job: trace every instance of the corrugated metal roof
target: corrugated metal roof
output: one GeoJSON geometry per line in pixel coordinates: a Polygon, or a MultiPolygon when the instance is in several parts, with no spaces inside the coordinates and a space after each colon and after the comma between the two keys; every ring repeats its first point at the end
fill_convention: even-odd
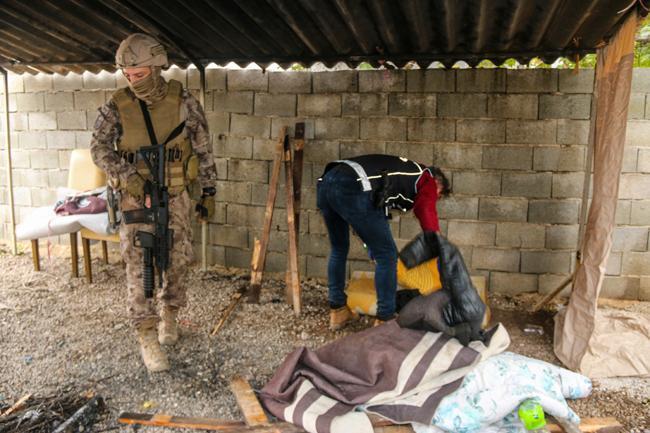
{"type": "Polygon", "coordinates": [[[285,67],[295,62],[307,66],[319,61],[331,66],[342,61],[353,67],[365,60],[376,66],[388,60],[400,67],[412,60],[425,67],[435,60],[449,66],[461,59],[473,65],[486,58],[498,63],[508,58],[515,58],[523,62],[537,56],[549,62],[560,56],[591,53],[616,30],[632,0],[158,0],[1,0],[0,5],[0,65],[16,72],[53,72],[114,70],[114,52],[120,41],[133,32],[145,32],[159,38],[168,48],[171,61],[180,66],[214,63],[224,65],[232,61],[242,66],[254,61],[263,67],[275,62],[285,67]]]}

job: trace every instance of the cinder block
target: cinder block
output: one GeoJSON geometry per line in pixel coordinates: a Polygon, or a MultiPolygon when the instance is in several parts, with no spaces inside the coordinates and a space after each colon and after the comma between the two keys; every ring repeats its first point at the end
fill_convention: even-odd
{"type": "Polygon", "coordinates": [[[539,198],[546,198],[551,196],[552,177],[552,173],[503,173],[502,190],[502,195],[516,197],[539,198]]]}
{"type": "Polygon", "coordinates": [[[32,206],[38,207],[45,206],[49,206],[53,205],[56,201],[56,191],[51,189],[43,188],[31,188],[31,198],[32,206]]]}
{"type": "Polygon", "coordinates": [[[640,279],[640,286],[639,297],[638,299],[642,301],[650,301],[650,277],[642,276],[640,279]]]}
{"type": "MultiPolygon", "coordinates": [[[[396,234],[399,233],[398,236],[399,239],[403,239],[408,241],[412,239],[420,233],[421,233],[422,229],[418,221],[412,214],[400,213],[399,216],[396,216],[394,220],[391,220],[391,223],[398,223],[399,228],[396,234]]],[[[396,211],[394,215],[398,215],[396,211]]]]}
{"type": "Polygon", "coordinates": [[[47,148],[52,149],[71,149],[75,148],[75,133],[71,131],[47,131],[46,136],[47,148]]]}
{"type": "Polygon", "coordinates": [[[253,137],[238,137],[232,136],[230,137],[226,137],[222,140],[217,140],[221,145],[219,151],[215,152],[217,155],[230,158],[234,158],[251,159],[253,156],[253,137]]]}
{"type": "MultiPolygon", "coordinates": [[[[24,131],[28,129],[28,113],[10,113],[10,131],[24,131]]],[[[4,130],[1,126],[0,130],[4,130]]]]}
{"type": "Polygon", "coordinates": [[[18,139],[19,147],[25,149],[44,149],[47,147],[46,138],[45,132],[39,132],[30,131],[28,132],[22,132],[18,134],[18,139]]]}
{"type": "Polygon", "coordinates": [[[484,196],[496,196],[500,195],[501,189],[501,173],[483,172],[472,171],[470,172],[457,172],[453,173],[453,190],[455,194],[462,194],[484,196]]]}
{"type": "MultiPolygon", "coordinates": [[[[187,87],[187,78],[188,74],[187,69],[182,69],[176,66],[172,66],[166,70],[162,71],[162,76],[168,81],[173,79],[180,82],[184,86],[182,87],[187,87]]],[[[211,82],[211,77],[210,79],[211,72],[216,69],[206,69],[206,88],[210,89],[208,82],[211,82]]],[[[121,76],[123,74],[115,74],[116,78],[121,76]]],[[[123,86],[118,83],[118,87],[123,86]]]]}
{"type": "Polygon", "coordinates": [[[388,112],[388,95],[376,93],[364,94],[360,94],[342,94],[342,114],[345,116],[353,115],[354,116],[385,116],[388,112]]]}
{"type": "Polygon", "coordinates": [[[454,168],[459,169],[480,169],[482,164],[482,159],[483,147],[481,146],[444,143],[436,143],[433,148],[433,158],[435,165],[445,167],[450,169],[454,168]]]}
{"type": "Polygon", "coordinates": [[[574,224],[578,223],[578,217],[580,202],[579,200],[535,200],[530,202],[529,207],[529,222],[552,224],[574,224]]]}
{"type": "Polygon", "coordinates": [[[606,270],[605,275],[620,275],[622,266],[622,258],[623,252],[610,252],[609,257],[608,255],[606,266],[606,270]]]}
{"type": "Polygon", "coordinates": [[[450,142],[455,140],[456,132],[456,124],[454,120],[438,119],[429,119],[423,118],[421,119],[408,119],[407,124],[407,136],[409,141],[425,141],[450,142]]]}
{"type": "Polygon", "coordinates": [[[638,152],[639,148],[631,146],[628,146],[624,148],[622,165],[621,169],[623,173],[635,173],[637,170],[637,166],[638,152]]]}
{"type": "Polygon", "coordinates": [[[384,142],[372,141],[342,141],[340,144],[340,157],[343,159],[366,154],[381,154],[386,153],[386,145],[384,142]]]}
{"type": "Polygon", "coordinates": [[[568,147],[535,147],[534,152],[533,169],[536,171],[577,171],[584,170],[585,160],[585,148],[581,146],[572,146],[568,147]]]}
{"type": "Polygon", "coordinates": [[[457,120],[456,131],[456,140],[460,142],[483,143],[505,143],[506,135],[506,122],[503,120],[485,120],[462,119],[457,120]]]}
{"type": "Polygon", "coordinates": [[[269,76],[260,70],[227,70],[227,83],[228,91],[242,91],[249,90],[265,92],[268,91],[269,83],[269,76]]]}
{"type": "Polygon", "coordinates": [[[226,91],[226,69],[219,69],[211,68],[205,70],[206,89],[213,90],[226,91]]]}
{"type": "Polygon", "coordinates": [[[339,159],[340,153],[339,146],[340,148],[339,141],[313,140],[306,145],[304,149],[304,157],[305,161],[326,163],[335,160],[339,159]]]}
{"type": "Polygon", "coordinates": [[[442,94],[438,95],[437,104],[438,117],[447,117],[466,118],[487,117],[487,95],[483,94],[457,94],[442,94]]]}
{"type": "Polygon", "coordinates": [[[45,111],[69,111],[73,110],[73,92],[56,92],[54,93],[45,93],[45,111]]]}
{"type": "Polygon", "coordinates": [[[52,75],[47,74],[43,73],[39,73],[35,75],[23,74],[24,91],[27,93],[31,93],[52,90],[53,86],[53,79],[52,75]]]}
{"type": "Polygon", "coordinates": [[[30,152],[30,165],[32,169],[54,169],[59,167],[58,151],[54,150],[43,150],[36,152],[30,152]]]}
{"type": "Polygon", "coordinates": [[[228,161],[228,180],[235,181],[246,181],[262,183],[268,183],[269,175],[268,162],[266,161],[245,160],[237,159],[232,159],[228,161]]]}
{"type": "MultiPolygon", "coordinates": [[[[14,187],[14,204],[17,206],[32,206],[31,201],[31,195],[29,187],[14,187]]],[[[21,216],[20,221],[25,220],[21,216]]]]}
{"type": "Polygon", "coordinates": [[[629,277],[607,276],[604,279],[600,294],[600,297],[604,298],[619,299],[628,299],[635,300],[639,299],[640,285],[640,277],[629,277]]]}
{"type": "Polygon", "coordinates": [[[251,251],[237,248],[229,247],[224,248],[225,266],[240,269],[244,269],[250,267],[251,257],[251,251]]]}
{"type": "Polygon", "coordinates": [[[627,225],[631,224],[631,216],[632,202],[628,200],[623,201],[619,200],[617,204],[616,210],[615,223],[618,225],[627,225]]]}
{"type": "MultiPolygon", "coordinates": [[[[432,165],[434,160],[433,155],[433,143],[411,143],[399,141],[397,142],[390,142],[386,143],[386,150],[387,154],[399,156],[428,165],[432,165]]],[[[436,164],[440,165],[439,160],[436,164]]]]}
{"type": "MultiPolygon", "coordinates": [[[[221,113],[209,112],[205,114],[209,130],[211,134],[218,136],[221,134],[227,134],[230,126],[230,115],[226,113],[221,113]]],[[[248,118],[253,116],[251,116],[240,116],[244,119],[239,119],[237,127],[244,128],[250,126],[246,123],[256,123],[248,118]]],[[[233,129],[233,134],[237,133],[233,129]]],[[[246,129],[247,135],[250,135],[246,129]]],[[[233,116],[239,116],[234,114],[233,114],[233,116]]],[[[234,125],[234,118],[233,120],[233,127],[234,125]]]]}
{"type": "Polygon", "coordinates": [[[650,71],[643,68],[634,68],[633,73],[631,87],[632,92],[636,92],[643,93],[648,92],[648,89],[650,89],[650,71]]]}
{"type": "Polygon", "coordinates": [[[316,72],[312,73],[313,89],[313,93],[326,93],[349,92],[356,92],[358,88],[357,71],[351,70],[349,71],[338,71],[316,72]]]}
{"type": "Polygon", "coordinates": [[[238,248],[248,248],[248,229],[236,226],[222,225],[213,225],[210,234],[210,243],[214,245],[219,245],[238,248]]]}
{"type": "Polygon", "coordinates": [[[552,225],[547,227],[546,232],[546,243],[545,247],[548,249],[576,249],[577,247],[579,225],[552,225]]]}
{"type": "Polygon", "coordinates": [[[18,111],[25,112],[44,111],[44,93],[20,93],[16,95],[16,107],[18,111]]]}
{"type": "Polygon", "coordinates": [[[116,81],[115,74],[110,73],[106,71],[100,71],[99,73],[95,74],[87,71],[83,73],[82,77],[83,81],[83,88],[88,89],[112,89],[116,88],[116,81]]]}
{"type": "Polygon", "coordinates": [[[8,87],[9,93],[19,93],[24,92],[24,84],[23,75],[16,74],[11,71],[8,75],[8,87]]]}
{"type": "Polygon", "coordinates": [[[406,70],[407,91],[418,93],[433,93],[454,92],[456,79],[455,74],[455,70],[451,69],[419,69],[415,70],[406,70]]]}
{"type": "Polygon", "coordinates": [[[405,71],[401,70],[380,70],[370,71],[364,70],[358,72],[359,88],[359,92],[404,92],[406,89],[406,84],[405,71]]]}
{"type": "Polygon", "coordinates": [[[79,91],[74,93],[74,108],[77,110],[96,110],[102,106],[105,102],[105,91],[79,91]]]}
{"type": "Polygon", "coordinates": [[[307,256],[307,265],[306,276],[316,278],[327,278],[327,258],[321,257],[307,256]]]}
{"type": "Polygon", "coordinates": [[[558,91],[558,73],[556,69],[516,69],[506,71],[506,85],[508,93],[549,93],[558,91]]]}
{"type": "Polygon", "coordinates": [[[498,92],[505,92],[506,88],[506,70],[498,68],[486,69],[469,68],[467,69],[456,69],[456,83],[458,92],[471,92],[475,93],[498,92]]]}
{"type": "Polygon", "coordinates": [[[648,101],[649,95],[646,95],[645,112],[644,118],[646,119],[650,119],[650,101],[648,101]]]}
{"type": "Polygon", "coordinates": [[[625,146],[648,146],[647,137],[650,136],[650,122],[643,120],[632,120],[627,122],[626,135],[626,139],[625,146]]]}
{"type": "Polygon", "coordinates": [[[254,137],[253,140],[253,159],[258,160],[273,160],[277,152],[277,139],[268,139],[264,138],[254,137]]]}
{"type": "Polygon", "coordinates": [[[580,120],[558,119],[557,122],[557,144],[583,145],[588,143],[589,136],[590,122],[589,120],[580,120]]]}
{"type": "Polygon", "coordinates": [[[220,180],[226,180],[227,178],[227,159],[217,157],[220,155],[216,155],[214,158],[215,165],[217,173],[217,179],[220,180]]]}
{"type": "Polygon", "coordinates": [[[285,71],[281,72],[271,72],[269,75],[269,93],[311,93],[311,73],[303,71],[285,71]]]}
{"type": "Polygon", "coordinates": [[[584,179],[584,174],[579,172],[575,173],[553,173],[553,187],[552,198],[582,198],[584,179]]]}
{"type": "Polygon", "coordinates": [[[545,242],[545,226],[527,223],[517,223],[501,222],[497,224],[496,235],[496,245],[502,247],[527,248],[544,248],[545,242]]]}
{"type": "Polygon", "coordinates": [[[513,94],[507,95],[488,95],[488,117],[519,119],[537,119],[538,113],[538,95],[530,94],[523,94],[519,95],[513,94]]]}
{"type": "Polygon", "coordinates": [[[645,115],[645,105],[646,95],[641,93],[633,93],[630,95],[630,99],[628,107],[628,119],[644,119],[645,115]]]}
{"type": "Polygon", "coordinates": [[[512,295],[527,292],[537,292],[538,288],[538,275],[517,273],[494,272],[490,272],[490,291],[512,295]]]}
{"type": "Polygon", "coordinates": [[[228,203],[230,204],[226,204],[226,224],[237,226],[241,226],[258,228],[262,227],[264,220],[265,207],[259,206],[252,206],[228,203]]]}
{"type": "Polygon", "coordinates": [[[591,112],[591,95],[576,94],[574,95],[540,95],[539,108],[539,115],[541,119],[555,119],[559,118],[582,119],[589,119],[591,112]]]}
{"type": "Polygon", "coordinates": [[[407,123],[406,119],[400,118],[369,118],[360,120],[360,139],[381,140],[406,140],[407,136],[407,123]]]}
{"type": "MultiPolygon", "coordinates": [[[[543,274],[539,276],[539,294],[548,294],[559,286],[565,279],[569,275],[563,275],[543,274]]],[[[558,296],[561,297],[566,298],[570,296],[572,288],[572,284],[570,282],[560,293],[558,296]]]]}
{"type": "MultiPolygon", "coordinates": [[[[34,188],[36,187],[44,189],[50,187],[49,181],[48,170],[20,169],[13,167],[13,178],[14,186],[26,186],[34,188]]],[[[0,198],[6,200],[6,190],[3,189],[0,198]]],[[[52,200],[46,205],[53,205],[56,200],[52,200]]],[[[8,200],[3,202],[8,203],[8,200]]]]}
{"type": "Polygon", "coordinates": [[[621,177],[619,189],[619,199],[646,199],[650,198],[650,176],[642,174],[623,174],[621,177]]]}
{"type": "Polygon", "coordinates": [[[71,150],[59,150],[58,153],[58,168],[61,169],[68,169],[69,167],[70,158],[71,154],[71,150]]]}
{"type": "Polygon", "coordinates": [[[67,112],[62,112],[56,113],[56,120],[58,129],[63,130],[73,130],[86,129],[86,111],[69,111],[67,112]]]}
{"type": "Polygon", "coordinates": [[[474,247],[472,251],[472,259],[471,261],[473,269],[484,269],[492,271],[519,272],[519,267],[520,255],[519,251],[493,248],[474,247]]]}
{"type": "Polygon", "coordinates": [[[630,218],[630,224],[637,226],[643,226],[648,225],[648,221],[650,221],[650,200],[636,200],[631,203],[630,218]]]}
{"type": "Polygon", "coordinates": [[[230,132],[235,135],[253,136],[263,138],[269,138],[270,132],[271,120],[267,117],[232,114],[230,132]]]}
{"type": "Polygon", "coordinates": [[[650,149],[646,148],[640,148],[638,153],[638,157],[637,170],[643,173],[650,173],[650,149]]]}
{"type": "Polygon", "coordinates": [[[397,93],[389,95],[389,115],[394,116],[421,117],[436,117],[436,95],[430,95],[402,94],[397,93]]]}
{"type": "Polygon", "coordinates": [[[507,143],[526,144],[552,144],[556,142],[557,130],[557,121],[553,120],[507,120],[507,126],[506,139],[507,143]]]}
{"type": "Polygon", "coordinates": [[[286,94],[278,94],[256,93],[255,97],[254,110],[255,114],[259,116],[271,115],[278,116],[296,116],[296,95],[286,94]]]}
{"type": "Polygon", "coordinates": [[[648,271],[648,263],[650,263],[650,252],[627,252],[623,252],[622,268],[621,273],[623,275],[647,275],[648,271]]]}
{"type": "Polygon", "coordinates": [[[53,130],[57,129],[56,117],[56,113],[51,111],[46,112],[30,112],[28,116],[29,130],[53,130]]]}
{"type": "Polygon", "coordinates": [[[616,227],[613,234],[613,240],[612,251],[648,251],[648,227],[616,227]]]}
{"type": "Polygon", "coordinates": [[[479,198],[479,219],[483,221],[496,221],[525,222],[527,217],[528,205],[528,201],[524,199],[512,198],[479,198]]]}
{"type": "Polygon", "coordinates": [[[253,114],[253,92],[250,91],[246,92],[233,92],[214,92],[213,96],[214,112],[227,112],[245,114],[253,114]]]}
{"type": "Polygon", "coordinates": [[[283,126],[287,128],[286,132],[290,137],[294,137],[295,133],[295,127],[296,123],[301,122],[305,123],[305,140],[309,141],[315,139],[315,123],[314,119],[306,119],[302,117],[282,117],[278,118],[274,117],[271,121],[271,137],[276,138],[280,135],[280,130],[283,126]]]}
{"type": "Polygon", "coordinates": [[[585,93],[589,94],[593,93],[594,87],[594,69],[586,69],[580,68],[576,74],[575,70],[569,69],[559,70],[559,91],[563,93],[585,93]]]}
{"type": "Polygon", "coordinates": [[[359,137],[359,120],[355,118],[319,118],[315,120],[315,130],[314,139],[355,139],[359,137]]]}
{"type": "Polygon", "coordinates": [[[240,203],[247,204],[251,203],[251,184],[246,182],[217,181],[217,189],[218,193],[216,197],[218,201],[229,203],[240,203]]]}
{"type": "Polygon", "coordinates": [[[447,219],[459,219],[478,220],[478,207],[479,199],[476,197],[463,197],[454,195],[438,200],[437,206],[438,212],[441,217],[447,219]]]}
{"type": "Polygon", "coordinates": [[[467,222],[459,221],[450,221],[448,225],[448,236],[449,240],[457,244],[462,245],[487,246],[491,246],[495,244],[496,232],[496,225],[493,223],[467,222]]]}
{"type": "MultiPolygon", "coordinates": [[[[300,237],[299,249],[302,254],[319,257],[327,257],[330,251],[330,244],[329,239],[327,236],[312,234],[302,234],[300,237]]],[[[285,252],[287,248],[287,242],[283,245],[285,252]]]]}
{"type": "Polygon", "coordinates": [[[200,75],[198,69],[194,68],[187,68],[187,89],[192,90],[199,90],[200,88],[200,75]]]}
{"type": "Polygon", "coordinates": [[[75,147],[78,148],[89,148],[92,138],[93,131],[76,131],[74,132],[75,136],[75,147]]]}
{"type": "Polygon", "coordinates": [[[32,153],[28,151],[16,150],[12,150],[11,158],[12,164],[12,168],[17,169],[26,168],[30,168],[30,153],[32,153]]]}
{"type": "Polygon", "coordinates": [[[341,116],[341,95],[298,95],[298,115],[303,116],[341,116]]]}
{"type": "Polygon", "coordinates": [[[533,149],[529,147],[520,147],[501,146],[495,147],[484,148],[483,155],[482,167],[486,169],[524,170],[530,170],[532,166],[532,161],[533,149]]]}
{"type": "Polygon", "coordinates": [[[525,273],[542,274],[565,274],[571,272],[572,256],[571,252],[543,251],[521,251],[521,272],[525,273]]]}

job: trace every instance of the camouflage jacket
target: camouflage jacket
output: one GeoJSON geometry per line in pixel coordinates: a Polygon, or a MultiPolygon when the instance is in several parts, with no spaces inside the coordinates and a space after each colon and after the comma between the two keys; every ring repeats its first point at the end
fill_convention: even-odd
{"type": "MultiPolygon", "coordinates": [[[[116,151],[116,145],[122,134],[122,127],[117,106],[112,99],[99,109],[99,113],[95,123],[91,143],[91,152],[94,163],[106,172],[109,178],[119,179],[122,185],[126,184],[127,177],[137,172],[135,165],[128,162],[121,158],[116,151]]],[[[181,117],[185,119],[185,133],[190,140],[194,151],[199,160],[199,167],[198,182],[202,188],[215,187],[217,177],[215,164],[213,159],[207,122],[203,109],[197,99],[185,88],[182,95],[181,117]]]]}

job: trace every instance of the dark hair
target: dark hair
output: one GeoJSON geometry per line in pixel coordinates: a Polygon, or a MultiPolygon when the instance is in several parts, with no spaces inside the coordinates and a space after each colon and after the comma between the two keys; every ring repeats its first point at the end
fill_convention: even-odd
{"type": "Polygon", "coordinates": [[[442,186],[440,194],[443,198],[451,194],[452,190],[449,180],[446,176],[441,169],[435,166],[429,166],[428,169],[438,184],[442,186]]]}

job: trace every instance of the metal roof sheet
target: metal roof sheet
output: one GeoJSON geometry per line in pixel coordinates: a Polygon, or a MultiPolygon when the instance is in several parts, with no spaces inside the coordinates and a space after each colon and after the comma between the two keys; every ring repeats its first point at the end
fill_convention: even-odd
{"type": "Polygon", "coordinates": [[[525,62],[536,56],[550,63],[559,56],[581,55],[592,52],[612,35],[630,7],[635,7],[632,0],[158,0],[3,0],[0,5],[0,65],[15,72],[54,72],[114,70],[114,53],[120,41],[133,32],[145,32],[157,37],[168,49],[171,62],[181,66],[214,63],[224,65],[232,61],[242,66],[254,62],[264,67],[276,62],[284,67],[296,63],[308,66],[320,61],[329,67],[341,61],[353,67],[366,60],[376,66],[389,61],[400,67],[413,60],[424,68],[435,60],[449,66],[461,59],[473,65],[486,58],[499,63],[510,57],[525,62]]]}

